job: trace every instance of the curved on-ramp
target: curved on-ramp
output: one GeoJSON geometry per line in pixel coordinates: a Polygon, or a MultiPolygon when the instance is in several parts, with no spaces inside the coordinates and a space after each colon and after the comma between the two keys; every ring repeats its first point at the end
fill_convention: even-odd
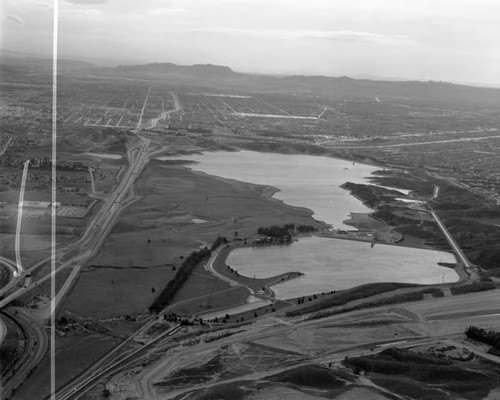
{"type": "Polygon", "coordinates": [[[0,316],[0,347],[6,335],[7,331],[5,324],[4,324],[2,319],[0,316]]]}

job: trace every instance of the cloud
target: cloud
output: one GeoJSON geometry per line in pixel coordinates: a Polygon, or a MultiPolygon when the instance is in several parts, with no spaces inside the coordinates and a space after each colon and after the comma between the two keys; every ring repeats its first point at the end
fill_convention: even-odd
{"type": "Polygon", "coordinates": [[[270,38],[290,40],[298,40],[302,39],[321,40],[357,43],[372,43],[385,44],[389,45],[408,40],[404,35],[388,35],[362,31],[346,30],[325,31],[317,30],[299,30],[295,31],[279,30],[264,30],[246,29],[223,27],[217,27],[197,28],[192,31],[196,33],[217,34],[240,36],[245,36],[261,38],[270,38]]]}
{"type": "Polygon", "coordinates": [[[12,22],[20,25],[24,24],[24,22],[19,16],[15,15],[7,15],[6,19],[12,22]]]}
{"type": "Polygon", "coordinates": [[[395,43],[408,40],[404,35],[394,35],[380,34],[371,32],[348,30],[340,30],[338,31],[307,31],[290,33],[289,37],[292,38],[317,39],[323,40],[347,42],[362,43],[395,44],[395,43]]]}
{"type": "Polygon", "coordinates": [[[53,6],[52,2],[47,1],[49,0],[41,1],[43,0],[39,0],[35,1],[31,1],[30,4],[31,7],[40,8],[52,8],[53,6]]]}
{"type": "Polygon", "coordinates": [[[77,5],[87,5],[102,4],[108,1],[109,0],[63,0],[66,2],[71,3],[77,5]]]}

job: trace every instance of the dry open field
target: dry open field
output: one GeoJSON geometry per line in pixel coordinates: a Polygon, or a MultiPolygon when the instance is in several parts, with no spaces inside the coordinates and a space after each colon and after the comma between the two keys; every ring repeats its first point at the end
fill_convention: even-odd
{"type": "MultiPolygon", "coordinates": [[[[292,207],[265,196],[270,190],[266,187],[229,180],[194,172],[184,167],[155,160],[147,166],[138,182],[136,192],[141,198],[125,210],[99,254],[90,262],[97,268],[83,274],[66,302],[65,309],[90,316],[130,313],[143,311],[174,273],[173,266],[177,268],[192,251],[206,245],[210,246],[218,236],[234,237],[236,231],[240,237],[254,235],[258,227],[293,222],[300,224],[314,224],[309,211],[292,207]],[[135,269],[130,267],[140,267],[145,269],[135,269]],[[117,267],[103,269],[99,267],[117,267]],[[152,293],[153,286],[157,291],[152,293]]],[[[200,271],[187,281],[179,295],[179,301],[225,290],[228,285],[200,271]]],[[[197,311],[223,306],[236,299],[240,302],[246,298],[243,290],[235,290],[231,297],[205,298],[199,299],[202,306],[191,303],[188,309],[197,311]]]]}
{"type": "Polygon", "coordinates": [[[78,281],[59,312],[57,316],[77,316],[85,318],[101,319],[147,312],[147,308],[150,306],[157,294],[174,275],[170,266],[161,265],[149,267],[107,267],[101,266],[87,267],[82,271],[78,281]]]}

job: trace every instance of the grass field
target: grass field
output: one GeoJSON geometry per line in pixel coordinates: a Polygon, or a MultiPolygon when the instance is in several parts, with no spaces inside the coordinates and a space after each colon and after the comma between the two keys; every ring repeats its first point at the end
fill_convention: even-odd
{"type": "Polygon", "coordinates": [[[140,268],[118,268],[95,266],[82,271],[77,283],[59,311],[58,315],[62,316],[66,314],[100,319],[146,312],[148,307],[166,282],[172,278],[174,273],[171,266],[159,266],[140,268]]]}
{"type": "Polygon", "coordinates": [[[205,270],[203,264],[198,264],[188,280],[174,298],[173,305],[171,311],[181,315],[189,316],[195,314],[205,311],[216,310],[220,308],[229,308],[236,304],[243,304],[250,293],[242,287],[232,287],[227,283],[215,277],[209,272],[205,270]]]}
{"type": "MultiPolygon", "coordinates": [[[[118,339],[98,334],[83,332],[78,333],[74,333],[65,337],[56,336],[56,387],[59,387],[82,372],[120,342],[118,339]],[[71,357],[67,356],[71,353],[71,357]]],[[[33,373],[16,393],[16,399],[21,400],[26,400],[41,399],[50,394],[50,355],[47,353],[33,373]]]]}

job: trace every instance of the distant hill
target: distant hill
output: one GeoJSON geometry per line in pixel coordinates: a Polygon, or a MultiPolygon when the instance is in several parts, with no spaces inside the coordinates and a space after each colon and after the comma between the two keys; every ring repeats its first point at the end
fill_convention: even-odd
{"type": "MultiPolygon", "coordinates": [[[[60,73],[75,77],[94,76],[158,81],[170,84],[181,84],[186,86],[199,87],[255,93],[282,93],[287,94],[326,97],[333,100],[355,100],[364,101],[375,98],[388,99],[395,101],[419,103],[423,106],[444,108],[449,107],[467,110],[486,109],[500,110],[500,89],[469,86],[442,82],[400,81],[388,80],[354,79],[347,77],[313,76],[298,75],[290,76],[276,76],[239,73],[226,66],[208,64],[178,65],[171,63],[154,63],[139,65],[121,65],[114,67],[97,67],[90,63],[71,59],[59,59],[58,64],[60,73]]],[[[0,49],[0,77],[7,81],[21,81],[24,73],[28,81],[38,75],[51,73],[52,63],[50,57],[0,49]]]]}
{"type": "Polygon", "coordinates": [[[253,92],[263,92],[288,93],[326,96],[333,99],[363,99],[381,97],[421,102],[426,105],[443,107],[450,106],[466,109],[485,108],[500,109],[500,89],[477,87],[442,82],[398,81],[381,81],[365,79],[354,79],[347,77],[310,76],[300,75],[282,77],[263,75],[239,73],[226,66],[210,65],[212,64],[184,66],[171,63],[153,63],[153,64],[121,66],[113,68],[106,68],[101,71],[107,75],[128,77],[129,78],[161,80],[170,83],[180,83],[195,86],[203,85],[214,87],[253,92]]]}
{"type": "MultiPolygon", "coordinates": [[[[4,75],[9,74],[17,75],[22,74],[30,75],[35,74],[47,74],[52,72],[52,58],[47,56],[9,50],[5,49],[0,49],[0,68],[4,75]]],[[[82,70],[86,70],[94,68],[93,64],[86,62],[69,59],[59,58],[58,61],[58,70],[63,73],[66,72],[72,72],[82,70]]]]}
{"type": "Polygon", "coordinates": [[[428,103],[453,106],[458,107],[463,106],[467,108],[486,107],[500,108],[500,89],[470,86],[441,82],[429,81],[425,82],[417,81],[380,81],[364,79],[353,79],[346,77],[304,76],[289,76],[281,79],[289,85],[306,88],[314,93],[330,96],[334,96],[338,93],[345,97],[385,97],[417,100],[428,103]]]}

